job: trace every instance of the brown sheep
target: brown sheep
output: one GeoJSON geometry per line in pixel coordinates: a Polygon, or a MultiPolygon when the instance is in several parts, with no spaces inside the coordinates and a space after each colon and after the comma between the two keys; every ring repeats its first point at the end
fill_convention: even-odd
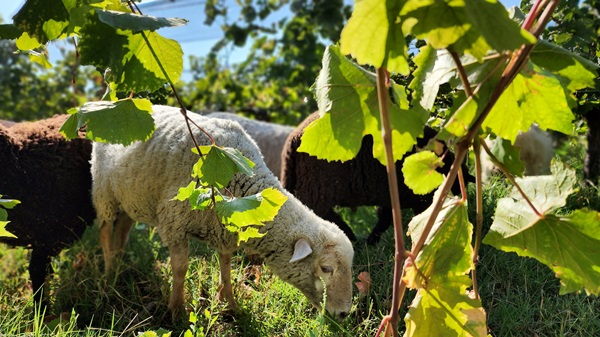
{"type": "Polygon", "coordinates": [[[9,129],[5,123],[0,124],[0,193],[4,198],[21,200],[21,204],[8,211],[9,224],[5,228],[18,237],[14,238],[0,237],[0,241],[13,246],[22,246],[32,249],[29,272],[36,302],[46,304],[41,291],[48,273],[52,272],[50,263],[52,257],[56,256],[64,249],[80,238],[87,226],[92,224],[95,214],[91,199],[91,180],[90,163],[92,146],[90,141],[82,138],[67,141],[58,131],[69,115],[61,115],[35,122],[24,122],[12,124],[9,129]]]}
{"type": "MultiPolygon", "coordinates": [[[[378,221],[366,241],[371,244],[378,242],[383,232],[390,226],[392,219],[391,205],[386,168],[372,154],[373,139],[371,135],[363,138],[362,145],[356,157],[346,162],[322,160],[303,152],[297,152],[304,130],[310,123],[319,118],[319,113],[315,112],[305,119],[290,135],[287,140],[282,153],[282,185],[318,215],[323,218],[337,224],[351,240],[355,241],[356,237],[350,228],[334,210],[334,206],[349,207],[354,207],[367,205],[378,206],[378,221]]],[[[400,197],[402,207],[406,209],[412,208],[416,215],[425,210],[432,202],[433,192],[426,195],[416,195],[403,183],[402,160],[396,162],[400,197]]],[[[448,174],[455,156],[449,151],[443,158],[444,166],[438,169],[439,173],[448,174]]],[[[427,127],[425,131],[424,139],[417,139],[417,147],[423,147],[437,134],[434,130],[427,127]]],[[[474,181],[473,177],[468,175],[468,169],[463,165],[463,173],[467,181],[474,181]]],[[[460,188],[457,179],[452,188],[454,194],[460,194],[460,188]]]]}

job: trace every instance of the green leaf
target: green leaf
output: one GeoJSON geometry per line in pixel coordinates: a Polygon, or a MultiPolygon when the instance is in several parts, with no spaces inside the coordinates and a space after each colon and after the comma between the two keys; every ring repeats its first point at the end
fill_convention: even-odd
{"type": "Polygon", "coordinates": [[[151,137],[155,129],[154,121],[151,115],[152,109],[152,105],[150,101],[141,99],[126,99],[120,101],[112,102],[106,101],[92,102],[88,102],[78,109],[76,113],[72,114],[60,129],[61,133],[68,138],[75,138],[77,135],[77,130],[84,125],[86,125],[86,137],[94,141],[101,142],[107,142],[128,145],[138,140],[144,141],[151,137]]]}
{"type": "MultiPolygon", "coordinates": [[[[235,173],[240,172],[246,175],[251,176],[253,172],[254,163],[242,155],[238,150],[231,148],[222,148],[211,145],[209,146],[201,146],[200,148],[203,154],[205,154],[204,158],[200,158],[193,168],[193,176],[198,178],[208,185],[222,188],[227,186],[235,173]]],[[[196,149],[191,150],[197,153],[196,149]]]]}
{"type": "Polygon", "coordinates": [[[48,0],[27,0],[16,15],[13,18],[14,24],[22,31],[28,33],[29,36],[36,39],[39,43],[44,44],[50,40],[56,39],[63,36],[68,25],[70,16],[62,1],[48,0]]]}
{"type": "Polygon", "coordinates": [[[274,219],[282,205],[286,202],[288,198],[278,190],[274,188],[268,188],[257,194],[248,196],[241,198],[235,198],[216,203],[215,209],[222,222],[230,231],[239,232],[238,242],[245,241],[251,237],[259,237],[265,235],[258,232],[258,230],[248,226],[262,226],[266,222],[274,219]]]}
{"type": "Polygon", "coordinates": [[[434,48],[439,49],[451,48],[459,54],[467,53],[481,60],[491,50],[502,51],[518,49],[521,45],[535,43],[535,38],[529,33],[519,27],[517,23],[510,19],[506,10],[499,2],[492,0],[487,1],[479,0],[447,0],[443,1],[425,0],[408,0],[402,9],[400,14],[403,21],[403,29],[405,33],[415,34],[417,38],[426,39],[434,48]]]}
{"type": "Polygon", "coordinates": [[[407,47],[401,25],[397,19],[401,6],[401,2],[393,0],[364,0],[355,2],[355,7],[351,17],[342,31],[340,41],[342,54],[351,54],[360,64],[369,64],[377,68],[385,68],[392,72],[408,75],[409,71],[406,53],[407,47]]]}
{"type": "Polygon", "coordinates": [[[20,204],[20,201],[13,199],[2,199],[0,194],[0,237],[10,237],[17,238],[14,234],[6,230],[5,227],[10,221],[6,221],[7,219],[7,214],[6,209],[13,209],[16,205],[20,204]]]}
{"type": "Polygon", "coordinates": [[[598,65],[578,55],[545,41],[540,41],[533,50],[531,54],[531,61],[535,64],[551,72],[560,78],[563,86],[567,88],[567,92],[570,93],[587,87],[591,88],[595,87],[594,79],[597,77],[598,65]]]}
{"type": "MultiPolygon", "coordinates": [[[[13,199],[2,199],[0,198],[0,206],[4,207],[2,208],[11,209],[15,207],[15,206],[21,203],[19,200],[13,199]]],[[[1,198],[2,195],[0,195],[1,198]]]]}
{"type": "Polygon", "coordinates": [[[575,118],[568,104],[565,92],[561,85],[561,81],[552,73],[530,63],[515,78],[503,93],[482,125],[483,129],[488,128],[497,135],[514,143],[519,131],[527,131],[533,123],[537,123],[543,130],[550,129],[567,134],[571,134],[572,122],[575,118]]]}
{"type": "Polygon", "coordinates": [[[133,34],[129,31],[117,30],[99,21],[97,16],[91,15],[88,23],[81,30],[81,38],[79,46],[81,54],[81,63],[85,65],[93,65],[102,69],[111,68],[106,80],[116,83],[113,89],[121,92],[136,91],[155,91],[161,88],[168,82],[177,83],[183,68],[183,53],[180,46],[176,41],[164,38],[155,32],[145,32],[138,34],[133,34]]]}
{"type": "MultiPolygon", "coordinates": [[[[419,269],[420,273],[412,266],[407,266],[404,281],[412,288],[417,289],[417,293],[405,318],[406,326],[406,336],[486,336],[486,323],[485,312],[481,305],[481,301],[472,299],[467,294],[467,290],[472,284],[467,274],[473,269],[471,243],[472,227],[468,220],[466,203],[459,202],[454,198],[448,198],[445,203],[426,241],[425,245],[414,262],[419,269]]],[[[409,231],[413,244],[417,242],[431,213],[431,208],[425,212],[413,218],[409,225],[409,231]]]]}
{"type": "Polygon", "coordinates": [[[429,193],[438,187],[444,181],[444,176],[440,173],[436,171],[436,168],[443,166],[442,160],[433,151],[420,151],[422,152],[415,153],[405,158],[402,169],[405,184],[416,194],[425,194],[429,193]]]}
{"type": "Polygon", "coordinates": [[[554,212],[565,204],[567,198],[574,190],[577,179],[574,171],[566,168],[561,164],[552,162],[552,176],[528,177],[516,180],[541,215],[537,215],[514,190],[508,198],[499,199],[497,210],[491,227],[483,242],[505,251],[515,252],[520,255],[535,258],[552,269],[561,281],[560,293],[579,292],[583,288],[588,294],[592,293],[598,295],[600,291],[600,251],[596,248],[600,247],[600,213],[590,210],[578,210],[567,216],[556,215],[554,212]]]}
{"type": "Polygon", "coordinates": [[[20,29],[13,24],[0,24],[0,39],[14,40],[20,37],[23,33],[20,29]]]}
{"type": "Polygon", "coordinates": [[[518,176],[523,176],[525,168],[523,164],[520,159],[520,149],[514,146],[507,140],[500,138],[496,138],[493,142],[490,150],[499,162],[503,164],[508,171],[512,174],[518,176]]]}
{"type": "MultiPolygon", "coordinates": [[[[361,147],[363,137],[370,134],[374,139],[373,154],[380,162],[385,163],[385,155],[383,142],[381,138],[381,124],[377,96],[375,75],[357,66],[343,56],[337,47],[331,46],[326,49],[323,59],[323,67],[313,88],[321,116],[306,128],[298,151],[310,153],[320,159],[347,161],[355,157],[361,147]]],[[[394,147],[394,159],[399,160],[416,142],[416,138],[422,135],[423,127],[429,115],[424,111],[409,109],[408,102],[403,89],[392,83],[393,90],[398,96],[398,106],[389,100],[388,104],[394,147]]]]}
{"type": "Polygon", "coordinates": [[[130,30],[135,33],[142,31],[153,31],[165,27],[176,27],[186,25],[188,21],[184,19],[176,18],[171,18],[157,17],[117,11],[105,10],[97,10],[97,15],[102,22],[116,29],[130,30]]]}

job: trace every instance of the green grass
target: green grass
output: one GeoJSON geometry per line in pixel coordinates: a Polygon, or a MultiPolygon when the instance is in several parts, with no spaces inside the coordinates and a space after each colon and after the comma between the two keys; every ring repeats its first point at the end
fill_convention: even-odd
{"type": "MultiPolygon", "coordinates": [[[[193,242],[186,288],[187,303],[196,320],[193,324],[186,322],[172,323],[166,307],[171,279],[167,249],[162,246],[154,229],[139,226],[133,230],[117,278],[106,278],[102,270],[102,256],[95,226],[89,229],[82,240],[53,261],[56,272],[51,279],[49,288],[52,305],[46,318],[34,310],[27,272],[28,251],[0,246],[0,336],[134,336],[143,331],[172,331],[172,336],[182,335],[189,330],[199,336],[374,336],[382,318],[390,309],[394,249],[392,233],[388,231],[377,246],[368,246],[360,242],[355,245],[354,276],[364,271],[369,272],[374,283],[370,292],[362,297],[355,291],[353,311],[344,321],[337,322],[312,307],[299,291],[274,276],[267,266],[253,264],[251,258],[242,253],[234,257],[232,274],[239,310],[233,313],[215,299],[218,289],[218,259],[215,251],[198,242],[193,242]]],[[[535,260],[500,251],[484,245],[480,252],[480,262],[477,268],[480,292],[487,315],[489,331],[493,336],[600,336],[600,299],[579,294],[559,295],[559,282],[548,268],[535,260]]],[[[376,219],[373,207],[362,207],[355,211],[343,209],[339,212],[353,227],[359,238],[365,239],[376,219]]],[[[496,200],[506,194],[507,186],[503,181],[497,180],[485,188],[484,228],[489,228],[496,200]]],[[[598,191],[594,186],[582,185],[580,191],[570,198],[567,210],[582,207],[600,209],[598,191]]],[[[401,309],[401,318],[405,314],[414,292],[408,292],[401,309]]],[[[404,212],[405,223],[410,219],[410,212],[404,212]]]]}

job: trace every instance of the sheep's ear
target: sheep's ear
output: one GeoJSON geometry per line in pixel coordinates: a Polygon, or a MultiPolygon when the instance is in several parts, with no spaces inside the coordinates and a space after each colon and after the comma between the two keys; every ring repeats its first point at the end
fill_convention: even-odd
{"type": "Polygon", "coordinates": [[[293,262],[298,261],[303,259],[312,253],[312,249],[310,246],[309,242],[305,239],[301,238],[295,244],[294,252],[292,257],[289,262],[293,262]]]}

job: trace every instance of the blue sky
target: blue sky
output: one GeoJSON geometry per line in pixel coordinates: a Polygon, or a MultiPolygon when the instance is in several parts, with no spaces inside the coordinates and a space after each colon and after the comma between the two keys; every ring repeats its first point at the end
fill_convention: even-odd
{"type": "MultiPolygon", "coordinates": [[[[211,47],[223,36],[220,25],[224,23],[223,20],[216,22],[211,26],[204,25],[204,0],[144,0],[140,6],[143,14],[165,17],[177,17],[186,19],[190,22],[186,26],[174,28],[166,28],[160,30],[161,35],[177,40],[181,45],[184,52],[184,69],[189,69],[187,55],[203,56],[207,54],[211,47]]],[[[24,0],[1,0],[0,9],[0,15],[6,23],[11,22],[13,17],[24,3],[24,0]]],[[[222,56],[227,58],[229,64],[239,63],[244,60],[247,54],[247,48],[237,48],[226,51],[222,56]]],[[[238,17],[240,10],[235,0],[226,0],[229,10],[230,24],[238,17]]],[[[518,5],[521,0],[500,0],[507,7],[518,5]]],[[[60,55],[56,49],[51,47],[49,51],[51,61],[60,55]]],[[[350,4],[353,0],[345,0],[350,4]]],[[[184,72],[183,79],[187,77],[184,72]]]]}

